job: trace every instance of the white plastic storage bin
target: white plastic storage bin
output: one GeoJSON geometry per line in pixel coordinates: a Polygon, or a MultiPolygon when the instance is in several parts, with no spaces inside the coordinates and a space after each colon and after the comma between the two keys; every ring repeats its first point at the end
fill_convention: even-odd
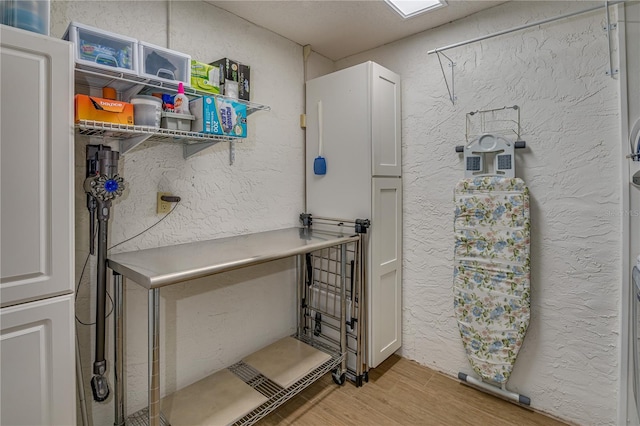
{"type": "Polygon", "coordinates": [[[189,87],[191,78],[191,59],[190,55],[164,48],[140,41],[139,44],[139,58],[140,62],[139,73],[140,77],[150,78],[174,84],[177,86],[179,82],[183,83],[185,87],[189,87]]]}
{"type": "Polygon", "coordinates": [[[50,15],[50,4],[49,0],[32,0],[28,1],[22,0],[0,0],[0,23],[22,29],[46,35],[49,35],[50,15]]]}
{"type": "Polygon", "coordinates": [[[192,115],[182,114],[167,112],[162,112],[161,119],[161,128],[184,131],[190,131],[192,121],[196,118],[192,115]]]}
{"type": "Polygon", "coordinates": [[[131,98],[131,104],[133,104],[134,110],[134,124],[138,126],[160,127],[161,122],[162,104],[162,100],[154,96],[138,95],[131,98]]]}
{"type": "Polygon", "coordinates": [[[63,38],[72,42],[75,44],[75,58],[76,64],[92,67],[121,72],[129,75],[138,75],[137,59],[138,49],[138,41],[133,38],[109,32],[104,30],[73,22],[71,22],[63,38]]]}

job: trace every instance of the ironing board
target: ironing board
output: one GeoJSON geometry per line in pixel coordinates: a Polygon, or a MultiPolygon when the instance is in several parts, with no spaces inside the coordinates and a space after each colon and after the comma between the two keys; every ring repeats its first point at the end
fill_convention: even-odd
{"type": "MultiPolygon", "coordinates": [[[[463,179],[456,185],[454,193],[455,211],[454,227],[455,239],[454,264],[454,303],[455,315],[466,353],[473,370],[486,382],[503,389],[497,389],[506,392],[505,385],[510,376],[528,326],[530,317],[530,235],[529,190],[521,179],[513,177],[484,176],[463,179]]],[[[511,393],[519,402],[529,404],[529,398],[511,393]]],[[[466,375],[460,373],[459,378],[477,385],[485,385],[467,379],[466,375]]]]}

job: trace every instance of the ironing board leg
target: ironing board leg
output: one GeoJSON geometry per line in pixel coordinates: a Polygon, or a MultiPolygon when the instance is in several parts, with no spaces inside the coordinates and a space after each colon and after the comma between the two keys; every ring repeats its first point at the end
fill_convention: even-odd
{"type": "Polygon", "coordinates": [[[526,396],[513,392],[507,390],[506,387],[501,388],[496,386],[491,385],[473,377],[459,371],[458,378],[464,383],[466,383],[489,393],[492,393],[503,398],[525,405],[530,406],[530,398],[526,396]]]}

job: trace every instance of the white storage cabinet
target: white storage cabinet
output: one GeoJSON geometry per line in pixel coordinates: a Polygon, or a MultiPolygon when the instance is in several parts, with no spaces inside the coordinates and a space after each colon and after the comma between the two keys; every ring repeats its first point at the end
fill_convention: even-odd
{"type": "Polygon", "coordinates": [[[402,218],[401,128],[400,76],[373,62],[367,62],[308,81],[306,85],[307,136],[306,175],[307,189],[307,211],[315,217],[371,219],[366,276],[367,329],[368,367],[375,367],[401,347],[402,218]],[[320,133],[324,140],[322,153],[327,165],[325,175],[314,175],[313,161],[319,154],[320,133]]]}
{"type": "Polygon", "coordinates": [[[0,149],[1,153],[0,182],[0,265],[0,356],[1,360],[0,425],[74,425],[76,413],[73,286],[74,276],[73,152],[72,95],[72,44],[31,32],[0,25],[0,73],[1,77],[0,120],[0,149]]]}

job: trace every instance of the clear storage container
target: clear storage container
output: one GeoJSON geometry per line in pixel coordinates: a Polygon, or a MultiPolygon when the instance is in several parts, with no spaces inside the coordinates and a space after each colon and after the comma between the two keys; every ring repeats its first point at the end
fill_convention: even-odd
{"type": "Polygon", "coordinates": [[[0,0],[0,23],[22,29],[38,33],[45,35],[49,35],[50,18],[50,4],[49,0],[35,0],[31,1],[19,0],[0,0]]]}
{"type": "Polygon", "coordinates": [[[139,43],[140,77],[151,78],[175,84],[177,86],[179,82],[183,83],[185,87],[189,87],[191,80],[191,59],[190,55],[164,48],[140,41],[139,43]]]}
{"type": "Polygon", "coordinates": [[[82,24],[71,22],[63,38],[72,42],[75,44],[75,58],[76,64],[92,67],[121,72],[128,75],[138,75],[137,58],[137,49],[138,41],[132,38],[82,24]]]}

